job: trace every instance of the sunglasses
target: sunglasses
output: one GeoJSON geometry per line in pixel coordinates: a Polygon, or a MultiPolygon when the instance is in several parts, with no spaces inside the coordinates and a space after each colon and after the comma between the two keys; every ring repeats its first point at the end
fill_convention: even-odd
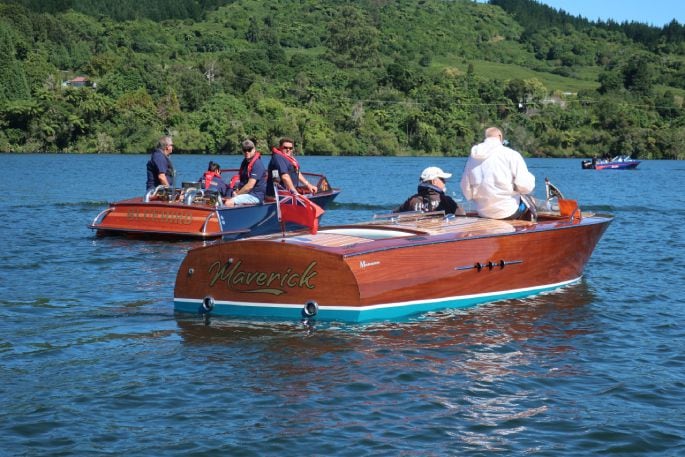
{"type": "Polygon", "coordinates": [[[289,146],[282,146],[281,149],[286,150],[292,150],[293,148],[293,146],[287,147],[289,146]]]}

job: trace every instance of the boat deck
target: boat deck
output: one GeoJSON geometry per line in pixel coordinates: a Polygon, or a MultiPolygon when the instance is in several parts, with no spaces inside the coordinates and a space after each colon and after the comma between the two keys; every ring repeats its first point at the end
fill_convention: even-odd
{"type": "MultiPolygon", "coordinates": [[[[422,236],[431,236],[449,234],[455,235],[461,238],[468,238],[486,235],[494,235],[507,234],[539,226],[542,222],[537,223],[520,220],[498,220],[464,216],[451,217],[445,218],[443,214],[418,214],[410,213],[401,215],[395,214],[379,218],[369,223],[338,226],[323,227],[314,235],[304,232],[283,238],[279,235],[268,235],[255,237],[251,239],[263,239],[298,244],[311,244],[324,247],[343,248],[384,239],[395,239],[422,236]]],[[[549,222],[558,223],[560,219],[558,216],[545,216],[549,222]]],[[[565,216],[562,220],[569,220],[565,216]]]]}

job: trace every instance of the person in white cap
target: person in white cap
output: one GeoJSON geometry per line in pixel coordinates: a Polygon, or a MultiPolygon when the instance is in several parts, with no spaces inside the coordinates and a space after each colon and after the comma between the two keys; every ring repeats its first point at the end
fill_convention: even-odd
{"type": "Polygon", "coordinates": [[[485,140],[481,143],[473,146],[461,179],[460,185],[464,198],[475,201],[478,216],[495,219],[525,219],[529,212],[521,196],[531,193],[535,186],[535,177],[529,171],[521,154],[503,144],[503,136],[501,130],[495,127],[491,127],[485,130],[485,140]]]}
{"type": "Polygon", "coordinates": [[[435,211],[443,211],[447,214],[463,214],[463,210],[458,205],[451,197],[445,194],[446,188],[446,180],[450,178],[453,174],[445,172],[440,167],[428,167],[421,172],[420,181],[416,193],[405,201],[395,212],[418,211],[424,212],[435,211]]]}

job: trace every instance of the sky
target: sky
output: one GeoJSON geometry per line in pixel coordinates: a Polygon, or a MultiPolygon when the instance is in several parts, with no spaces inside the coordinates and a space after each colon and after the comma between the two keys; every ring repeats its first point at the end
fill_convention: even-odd
{"type": "MultiPolygon", "coordinates": [[[[675,19],[681,24],[685,24],[685,2],[681,0],[536,0],[556,9],[561,9],[574,16],[582,16],[591,21],[612,19],[619,23],[626,21],[635,21],[658,27],[662,27],[675,19]]],[[[484,2],[487,0],[478,0],[484,2]]]]}

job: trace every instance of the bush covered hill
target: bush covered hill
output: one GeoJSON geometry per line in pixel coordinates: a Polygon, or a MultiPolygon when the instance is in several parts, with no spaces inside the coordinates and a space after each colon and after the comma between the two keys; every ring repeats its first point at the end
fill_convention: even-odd
{"type": "Polygon", "coordinates": [[[685,159],[685,29],[676,20],[661,29],[638,23],[593,22],[528,0],[491,0],[488,5],[467,0],[274,0],[267,2],[256,0],[0,0],[0,151],[141,152],[150,149],[161,134],[172,133],[178,152],[237,153],[241,139],[252,137],[264,151],[282,135],[294,137],[302,153],[333,155],[465,155],[489,124],[502,126],[513,147],[529,155],[559,157],[628,154],[641,158],[685,159]]]}

